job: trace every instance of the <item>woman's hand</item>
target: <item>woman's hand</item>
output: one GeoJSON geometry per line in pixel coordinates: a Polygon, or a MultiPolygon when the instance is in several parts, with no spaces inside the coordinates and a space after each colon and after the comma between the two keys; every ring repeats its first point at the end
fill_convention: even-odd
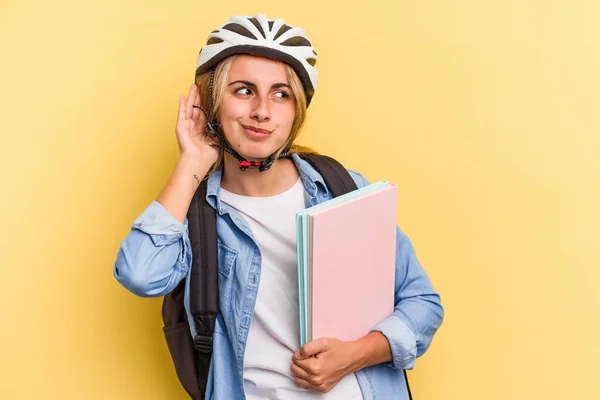
{"type": "Polygon", "coordinates": [[[356,371],[361,368],[360,354],[359,349],[354,342],[344,342],[337,339],[329,338],[320,338],[307,343],[299,350],[292,357],[293,362],[290,369],[294,376],[295,383],[309,391],[314,392],[328,392],[334,387],[348,374],[356,371]]]}
{"type": "Polygon", "coordinates": [[[188,97],[180,96],[180,102],[178,112],[178,117],[176,127],[176,134],[180,151],[182,157],[188,157],[194,160],[213,165],[217,160],[218,150],[210,144],[218,142],[210,136],[206,131],[206,117],[200,108],[193,108],[193,104],[200,106],[200,98],[198,89],[196,84],[192,84],[189,91],[188,97]]]}

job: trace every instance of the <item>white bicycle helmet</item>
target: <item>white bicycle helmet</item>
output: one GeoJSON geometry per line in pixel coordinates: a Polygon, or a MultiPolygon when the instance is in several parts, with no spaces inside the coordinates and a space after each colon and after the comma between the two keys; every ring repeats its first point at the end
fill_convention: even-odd
{"type": "Polygon", "coordinates": [[[308,106],[314,94],[318,79],[318,74],[314,66],[317,60],[317,55],[303,29],[286,24],[282,19],[269,20],[265,15],[258,14],[251,17],[245,16],[234,16],[227,22],[212,32],[209,36],[205,47],[201,49],[197,59],[196,76],[212,69],[222,60],[234,54],[246,54],[265,57],[284,62],[290,65],[300,77],[305,90],[308,106]]]}

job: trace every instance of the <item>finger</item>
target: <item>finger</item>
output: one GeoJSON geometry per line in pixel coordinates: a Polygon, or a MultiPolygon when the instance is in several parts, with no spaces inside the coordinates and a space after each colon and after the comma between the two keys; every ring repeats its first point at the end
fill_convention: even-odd
{"type": "MultiPolygon", "coordinates": [[[[199,108],[193,107],[192,110],[193,110],[193,114],[192,114],[194,119],[197,119],[202,112],[199,108]]],[[[197,105],[198,106],[200,105],[199,94],[200,93],[196,93],[196,95],[194,98],[193,106],[197,105]]]]}
{"type": "Polygon", "coordinates": [[[292,364],[290,368],[293,374],[293,376],[304,380],[310,383],[311,385],[316,386],[322,385],[324,382],[324,377],[319,374],[313,374],[305,370],[294,364],[292,364]]]}
{"type": "Polygon", "coordinates": [[[184,96],[182,95],[180,95],[180,99],[178,111],[178,121],[182,121],[186,119],[187,118],[186,107],[186,100],[184,96]]]}
{"type": "Polygon", "coordinates": [[[323,387],[318,385],[309,384],[311,383],[309,382],[301,379],[301,378],[297,378],[293,381],[299,386],[310,392],[319,393],[324,393],[328,391],[323,387]]]}
{"type": "Polygon", "coordinates": [[[320,361],[313,357],[308,358],[303,360],[293,360],[293,364],[297,366],[303,370],[310,375],[320,373],[322,368],[320,361]]]}
{"type": "Polygon", "coordinates": [[[297,359],[304,359],[313,355],[320,353],[324,351],[328,348],[329,344],[327,338],[319,338],[307,343],[300,348],[293,356],[297,359]]]}
{"type": "Polygon", "coordinates": [[[294,380],[295,384],[309,391],[315,391],[315,390],[312,384],[308,381],[304,379],[297,377],[295,377],[294,380]]]}
{"type": "Polygon", "coordinates": [[[192,84],[189,91],[187,101],[186,107],[187,111],[187,116],[191,117],[193,114],[193,107],[196,96],[195,90],[196,86],[195,84],[192,84]]]}
{"type": "Polygon", "coordinates": [[[295,378],[296,377],[303,379],[307,381],[310,381],[310,377],[309,373],[296,364],[291,364],[290,369],[295,378]]]}

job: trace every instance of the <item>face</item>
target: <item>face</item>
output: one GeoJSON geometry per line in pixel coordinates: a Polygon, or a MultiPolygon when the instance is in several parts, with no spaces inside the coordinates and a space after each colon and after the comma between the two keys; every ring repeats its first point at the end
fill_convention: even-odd
{"type": "Polygon", "coordinates": [[[229,72],[227,84],[219,114],[219,120],[223,128],[224,135],[232,147],[241,155],[250,160],[265,159],[284,145],[290,134],[295,115],[295,101],[288,81],[283,63],[265,58],[246,55],[239,55],[234,61],[229,72]]]}

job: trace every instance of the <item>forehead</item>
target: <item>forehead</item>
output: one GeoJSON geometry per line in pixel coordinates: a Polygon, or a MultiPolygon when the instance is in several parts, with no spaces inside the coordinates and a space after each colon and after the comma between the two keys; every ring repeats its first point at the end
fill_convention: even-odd
{"type": "Polygon", "coordinates": [[[237,56],[232,65],[229,74],[229,81],[243,80],[250,81],[257,84],[288,83],[284,65],[284,62],[273,60],[268,58],[242,54],[237,56]]]}

